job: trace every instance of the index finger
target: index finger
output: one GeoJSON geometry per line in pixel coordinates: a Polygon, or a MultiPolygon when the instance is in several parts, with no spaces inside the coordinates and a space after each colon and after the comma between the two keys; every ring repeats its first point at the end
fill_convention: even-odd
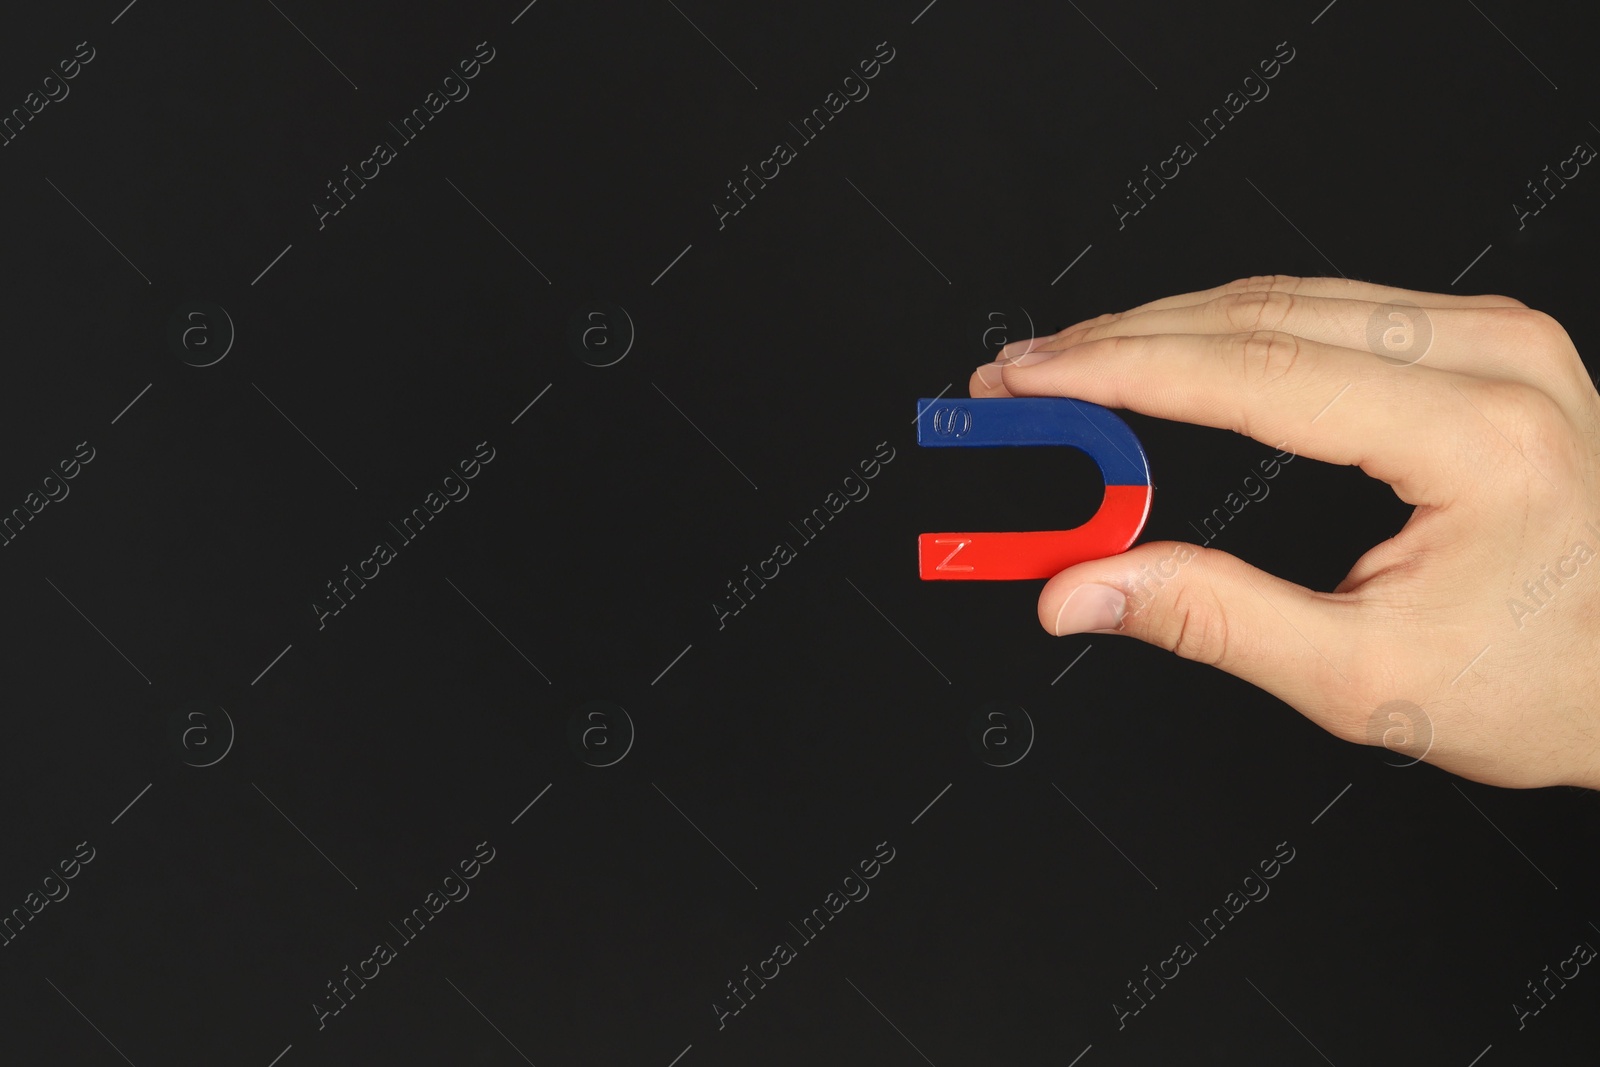
{"type": "Polygon", "coordinates": [[[1275,291],[1297,296],[1324,297],[1382,303],[1408,302],[1421,307],[1444,308],[1524,307],[1521,302],[1509,297],[1494,295],[1461,295],[1426,292],[1343,278],[1312,277],[1306,278],[1283,275],[1267,275],[1239,279],[1210,289],[1161,298],[1127,310],[1122,315],[1174,307],[1184,307],[1202,303],[1230,294],[1275,291]]]}
{"type": "Polygon", "coordinates": [[[1476,448],[1479,428],[1466,413],[1458,387],[1471,379],[1454,371],[1391,367],[1360,352],[1275,331],[1256,331],[1244,334],[1181,334],[1108,336],[1055,352],[1039,351],[979,368],[971,382],[972,396],[1066,396],[1156,417],[1233,430],[1269,445],[1328,462],[1356,466],[1391,485],[1407,503],[1446,504],[1479,474],[1474,467],[1448,461],[1457,451],[1476,448]]]}

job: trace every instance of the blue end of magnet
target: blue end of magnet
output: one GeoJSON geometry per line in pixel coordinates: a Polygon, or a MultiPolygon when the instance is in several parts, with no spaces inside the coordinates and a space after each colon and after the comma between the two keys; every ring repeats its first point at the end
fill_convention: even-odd
{"type": "Polygon", "coordinates": [[[926,398],[918,400],[917,443],[924,447],[1069,446],[1085,451],[1098,465],[1106,485],[1150,486],[1151,478],[1143,448],[1126,423],[1108,408],[1083,401],[1060,397],[1031,397],[945,400],[926,398]]]}

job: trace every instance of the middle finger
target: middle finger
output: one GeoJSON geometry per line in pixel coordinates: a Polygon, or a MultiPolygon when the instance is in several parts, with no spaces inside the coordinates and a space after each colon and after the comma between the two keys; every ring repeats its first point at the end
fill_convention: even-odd
{"type": "Polygon", "coordinates": [[[1498,326],[1505,322],[1503,308],[1424,308],[1362,300],[1297,296],[1279,291],[1233,293],[1190,306],[1170,307],[1093,320],[1049,338],[1018,341],[1001,349],[996,361],[1011,361],[1028,351],[1057,351],[1104,337],[1172,334],[1243,333],[1258,330],[1275,330],[1341,348],[1370,352],[1395,365],[1422,363],[1435,368],[1487,377],[1498,377],[1547,388],[1546,375],[1516,359],[1516,347],[1497,340],[1498,326]]]}

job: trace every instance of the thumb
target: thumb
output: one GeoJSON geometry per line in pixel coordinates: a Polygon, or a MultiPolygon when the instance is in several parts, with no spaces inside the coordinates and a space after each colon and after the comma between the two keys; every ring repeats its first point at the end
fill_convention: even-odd
{"type": "Polygon", "coordinates": [[[1326,719],[1337,718],[1337,709],[1366,707],[1369,703],[1356,686],[1357,648],[1360,632],[1354,599],[1344,594],[1322,594],[1273,576],[1223,551],[1171,541],[1146,543],[1121,554],[1067,568],[1048,581],[1039,599],[1039,619],[1049,633],[1110,632],[1125,634],[1197,662],[1215,666],[1269,692],[1338,733],[1326,719]]]}

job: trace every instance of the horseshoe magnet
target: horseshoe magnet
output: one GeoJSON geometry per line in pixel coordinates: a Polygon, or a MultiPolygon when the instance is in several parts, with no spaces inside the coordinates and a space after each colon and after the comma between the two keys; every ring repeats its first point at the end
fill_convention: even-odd
{"type": "Polygon", "coordinates": [[[1142,530],[1149,513],[1153,488],[1145,451],[1128,425],[1108,408],[1070,398],[1044,397],[946,400],[918,399],[917,444],[929,447],[1069,446],[1087,453],[1102,473],[1106,489],[1100,508],[1086,523],[1068,531],[921,533],[918,542],[920,577],[925,580],[1010,580],[1049,578],[1069,566],[1127,551],[1142,530]]]}

